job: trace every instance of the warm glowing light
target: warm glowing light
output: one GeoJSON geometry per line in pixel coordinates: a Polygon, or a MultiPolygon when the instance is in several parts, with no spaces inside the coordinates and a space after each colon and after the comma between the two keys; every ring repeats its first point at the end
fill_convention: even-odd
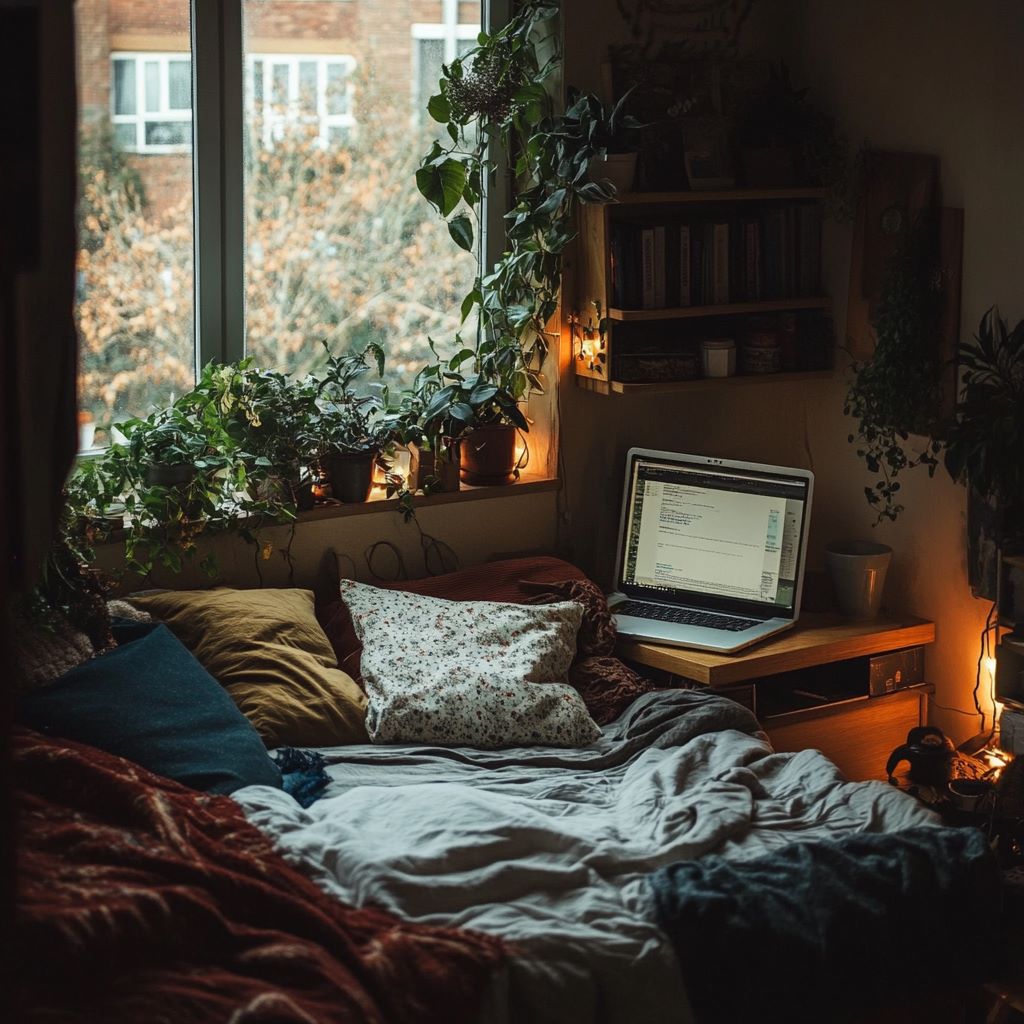
{"type": "Polygon", "coordinates": [[[989,657],[984,659],[984,664],[989,676],[990,680],[994,681],[995,679],[997,665],[995,657],[989,657]]]}

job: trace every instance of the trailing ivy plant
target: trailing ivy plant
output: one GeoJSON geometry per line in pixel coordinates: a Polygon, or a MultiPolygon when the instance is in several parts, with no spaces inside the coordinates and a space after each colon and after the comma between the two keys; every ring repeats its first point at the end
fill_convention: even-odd
{"type": "Polygon", "coordinates": [[[516,181],[515,202],[506,216],[506,249],[496,264],[487,271],[481,247],[480,272],[460,308],[464,323],[475,309],[478,314],[475,346],[461,349],[438,373],[459,374],[450,393],[442,388],[434,393],[452,399],[449,421],[471,426],[477,419],[463,416],[469,408],[480,408],[490,417],[495,403],[466,403],[462,385],[468,380],[477,388],[494,387],[502,410],[523,399],[530,390],[543,390],[541,369],[549,344],[548,324],[558,308],[563,253],[576,234],[575,217],[579,202],[607,201],[615,195],[611,184],[588,179],[590,159],[606,150],[609,125],[628,130],[633,124],[618,108],[609,116],[593,96],[575,96],[564,114],[556,114],[550,88],[562,65],[557,25],[559,6],[539,0],[528,0],[506,26],[492,34],[480,33],[477,47],[443,67],[438,93],[430,98],[427,111],[445,131],[425,155],[416,176],[418,189],[447,222],[453,242],[470,252],[479,233],[488,190],[504,164],[516,181]]]}
{"type": "Polygon", "coordinates": [[[844,413],[857,420],[857,428],[847,436],[877,481],[863,489],[867,501],[877,513],[876,522],[895,520],[904,508],[900,501],[900,474],[922,465],[934,476],[942,443],[935,439],[941,407],[941,373],[943,368],[939,353],[942,294],[936,259],[937,250],[934,218],[924,217],[909,229],[906,241],[888,261],[874,324],[876,343],[872,359],[851,365],[855,375],[845,400],[844,413]]]}

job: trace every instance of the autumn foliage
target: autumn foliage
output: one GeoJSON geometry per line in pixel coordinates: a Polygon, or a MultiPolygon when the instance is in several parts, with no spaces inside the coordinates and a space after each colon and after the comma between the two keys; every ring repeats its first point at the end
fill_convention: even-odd
{"type": "MultiPolygon", "coordinates": [[[[372,79],[358,82],[357,125],[340,144],[319,145],[316,125],[294,124],[266,147],[260,125],[254,122],[247,137],[245,290],[247,351],[259,365],[301,374],[316,370],[324,357],[323,339],[336,354],[378,342],[387,350],[390,383],[407,384],[430,357],[427,334],[449,347],[459,324],[458,305],[475,276],[475,257],[457,248],[416,190],[414,176],[423,141],[422,131],[411,128],[408,111],[380,101],[372,79]]],[[[82,145],[78,317],[81,345],[80,401],[101,427],[131,415],[141,415],[189,389],[195,380],[193,231],[189,157],[181,156],[182,197],[176,205],[158,211],[146,202],[137,179],[125,170],[126,160],[94,135],[82,145]]],[[[146,157],[132,158],[144,182],[146,157]]]]}

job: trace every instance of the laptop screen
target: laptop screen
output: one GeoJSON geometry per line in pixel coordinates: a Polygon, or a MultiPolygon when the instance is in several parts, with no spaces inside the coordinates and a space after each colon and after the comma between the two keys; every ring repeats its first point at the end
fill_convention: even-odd
{"type": "Polygon", "coordinates": [[[796,602],[808,492],[807,478],[721,466],[681,463],[634,454],[629,480],[619,583],[624,592],[733,611],[756,611],[770,616],[791,617],[796,602]]]}

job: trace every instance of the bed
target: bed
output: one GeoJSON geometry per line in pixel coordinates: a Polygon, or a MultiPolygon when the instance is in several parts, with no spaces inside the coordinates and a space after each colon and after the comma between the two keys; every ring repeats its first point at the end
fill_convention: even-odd
{"type": "MultiPolygon", "coordinates": [[[[167,1021],[307,1021],[390,1020],[628,1024],[748,1019],[738,1008],[729,953],[742,955],[734,971],[752,987],[760,1020],[847,1019],[820,1004],[872,963],[872,944],[910,936],[924,964],[975,910],[997,907],[996,873],[984,839],[937,828],[933,814],[883,782],[850,784],[821,753],[775,754],[749,711],[723,697],[694,691],[656,689],[614,657],[614,633],[600,591],[571,565],[544,557],[491,564],[446,577],[398,584],[402,589],[457,601],[576,602],[585,608],[569,679],[602,729],[596,742],[582,748],[351,744],[317,749],[326,764],[327,787],[309,807],[273,785],[245,785],[229,797],[200,795],[107,755],[29,735],[18,759],[28,815],[24,916],[34,940],[26,952],[28,966],[55,944],[65,966],[84,956],[66,991],[34,964],[31,1020],[65,1019],[69,1005],[89,1004],[95,1020],[144,1019],[124,1008],[165,1006],[171,992],[187,1010],[167,1021]],[[127,978],[116,969],[126,936],[143,971],[127,978]],[[808,1018],[793,999],[794,981],[811,999],[808,1018]],[[831,939],[863,910],[862,931],[831,939]],[[87,913],[73,905],[85,892],[94,904],[87,913]],[[826,958],[838,948],[845,974],[826,958]],[[213,998],[208,976],[218,979],[222,994],[213,998]],[[820,991],[800,977],[819,973],[820,991]]],[[[358,679],[362,651],[343,603],[324,606],[319,615],[340,665],[358,679]]],[[[877,995],[921,991],[921,971],[888,973],[877,995]]],[[[961,942],[961,981],[975,977],[961,942]]]]}

